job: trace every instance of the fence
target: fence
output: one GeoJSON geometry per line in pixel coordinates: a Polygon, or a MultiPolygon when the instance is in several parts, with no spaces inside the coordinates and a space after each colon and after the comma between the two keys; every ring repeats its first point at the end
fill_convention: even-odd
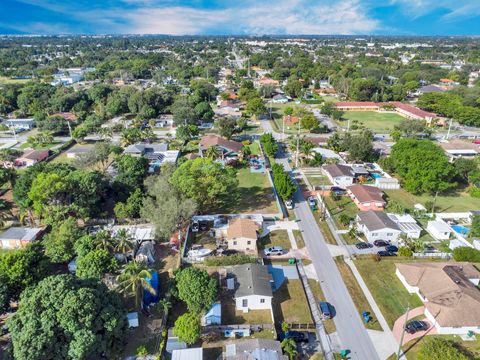
{"type": "Polygon", "coordinates": [[[413,258],[433,258],[446,259],[450,259],[452,255],[449,253],[413,253],[413,258]]]}

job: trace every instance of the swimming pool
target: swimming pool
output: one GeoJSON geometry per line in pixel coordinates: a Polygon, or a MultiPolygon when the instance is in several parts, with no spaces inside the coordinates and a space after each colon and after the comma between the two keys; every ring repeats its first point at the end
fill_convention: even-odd
{"type": "Polygon", "coordinates": [[[470,232],[470,228],[466,227],[462,225],[452,225],[451,228],[457,233],[461,235],[468,235],[470,232]]]}
{"type": "Polygon", "coordinates": [[[381,174],[375,173],[370,173],[371,177],[375,179],[382,178],[381,174]]]}

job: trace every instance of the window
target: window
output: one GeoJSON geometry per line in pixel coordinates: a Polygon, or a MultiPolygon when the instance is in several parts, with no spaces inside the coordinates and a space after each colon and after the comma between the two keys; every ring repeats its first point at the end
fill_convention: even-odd
{"type": "Polygon", "coordinates": [[[237,245],[237,241],[233,241],[233,245],[237,245]]]}
{"type": "Polygon", "coordinates": [[[393,233],[387,233],[387,235],[388,237],[393,236],[393,233]]]}
{"type": "Polygon", "coordinates": [[[375,236],[379,235],[377,234],[379,233],[373,233],[370,235],[375,236]]]}
{"type": "Polygon", "coordinates": [[[261,304],[265,303],[265,299],[263,298],[261,298],[260,301],[261,304]]]}
{"type": "Polygon", "coordinates": [[[242,307],[248,307],[248,299],[243,299],[242,302],[242,307]]]}
{"type": "Polygon", "coordinates": [[[247,245],[250,245],[251,243],[251,241],[247,241],[247,245]]]}

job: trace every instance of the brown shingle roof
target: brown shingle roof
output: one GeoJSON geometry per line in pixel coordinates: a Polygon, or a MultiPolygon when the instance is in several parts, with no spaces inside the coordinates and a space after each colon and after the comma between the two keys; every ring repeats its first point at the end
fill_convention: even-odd
{"type": "Polygon", "coordinates": [[[395,265],[408,284],[419,288],[420,293],[429,301],[424,304],[429,311],[433,315],[440,326],[447,327],[480,326],[480,290],[468,279],[480,279],[480,273],[474,266],[468,263],[399,263],[395,265]]]}
{"type": "Polygon", "coordinates": [[[243,146],[243,144],[239,143],[238,142],[225,139],[216,135],[207,135],[201,138],[200,145],[203,149],[206,149],[212,146],[220,146],[229,150],[237,152],[241,150],[243,146]]]}
{"type": "Polygon", "coordinates": [[[347,187],[350,192],[360,203],[373,202],[386,202],[383,198],[383,192],[379,189],[377,187],[357,184],[347,187]]]}
{"type": "Polygon", "coordinates": [[[230,221],[229,226],[227,230],[227,239],[239,238],[243,237],[244,238],[248,238],[256,240],[257,236],[256,230],[257,232],[258,227],[256,223],[249,219],[243,218],[239,218],[234,220],[230,221]]]}

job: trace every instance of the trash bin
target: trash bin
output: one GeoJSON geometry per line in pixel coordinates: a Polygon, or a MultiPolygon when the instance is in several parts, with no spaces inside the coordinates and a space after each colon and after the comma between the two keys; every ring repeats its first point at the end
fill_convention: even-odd
{"type": "Polygon", "coordinates": [[[296,263],[296,259],[294,258],[290,258],[288,261],[288,263],[292,265],[296,263]]]}

